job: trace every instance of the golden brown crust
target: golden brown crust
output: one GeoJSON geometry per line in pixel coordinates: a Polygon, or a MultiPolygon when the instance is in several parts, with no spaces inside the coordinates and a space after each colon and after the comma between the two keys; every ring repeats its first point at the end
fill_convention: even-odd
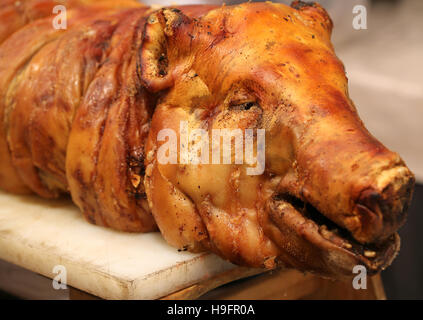
{"type": "Polygon", "coordinates": [[[148,93],[141,89],[136,73],[136,54],[137,42],[141,42],[139,29],[144,25],[144,9],[123,12],[111,18],[110,21],[120,21],[115,27],[113,33],[107,44],[108,50],[95,76],[91,82],[77,111],[73,122],[67,149],[66,168],[70,189],[74,202],[80,207],[91,222],[125,231],[154,231],[155,225],[149,212],[142,182],[142,166],[144,155],[144,138],[148,132],[148,120],[150,116],[148,108],[149,99],[148,93]]]}
{"type": "MultiPolygon", "coordinates": [[[[67,90],[61,89],[56,90],[67,93],[69,89],[68,83],[75,79],[63,74],[59,74],[64,79],[53,79],[59,75],[53,73],[53,69],[75,75],[77,70],[63,70],[70,67],[57,58],[67,58],[69,62],[73,61],[65,45],[67,41],[73,45],[77,36],[68,35],[62,30],[57,30],[52,27],[52,8],[59,3],[52,0],[12,1],[6,0],[0,7],[0,64],[0,119],[23,116],[28,123],[29,108],[35,109],[27,100],[34,100],[36,104],[43,103],[40,92],[54,99],[54,94],[45,92],[48,87],[51,91],[56,86],[65,86],[67,90]],[[40,71],[35,71],[36,75],[45,72],[43,77],[34,77],[36,84],[22,82],[26,77],[20,74],[24,72],[30,73],[29,63],[38,52],[44,50],[45,54],[38,54],[39,63],[43,65],[40,71]],[[9,111],[13,109],[9,104],[16,104],[14,97],[17,89],[24,90],[22,112],[17,111],[15,116],[10,115],[9,111]],[[56,41],[57,45],[55,50],[53,44],[48,47],[58,52],[47,53],[48,49],[43,47],[61,36],[68,39],[65,42],[56,41]],[[53,66],[50,59],[56,59],[57,64],[53,66]],[[23,87],[30,84],[30,88],[23,87]],[[55,85],[50,84],[55,81],[55,85]]],[[[31,189],[26,186],[31,184],[33,189],[47,197],[57,196],[57,189],[62,190],[64,187],[63,146],[66,142],[67,136],[61,137],[55,136],[55,140],[62,138],[61,145],[57,149],[52,145],[49,151],[56,150],[60,159],[54,157],[49,159],[60,161],[61,169],[55,164],[46,177],[53,185],[46,188],[38,178],[38,174],[31,165],[31,161],[28,161],[29,151],[28,141],[21,141],[17,149],[17,161],[25,172],[24,177],[20,176],[13,165],[7,140],[7,122],[5,127],[0,129],[0,187],[11,192],[24,193],[29,193],[31,189]],[[53,179],[48,178],[53,173],[53,179]]],[[[89,0],[71,0],[66,3],[68,23],[68,30],[79,24],[83,24],[83,21],[95,19],[97,14],[103,16],[114,10],[121,8],[138,7],[143,5],[131,0],[117,2],[110,0],[95,1],[89,0]]],[[[15,139],[22,140],[28,127],[22,124],[14,134],[15,139]]],[[[56,100],[51,106],[56,109],[58,105],[69,104],[68,108],[72,108],[75,101],[67,101],[61,102],[56,100]]],[[[63,98],[77,99],[81,93],[70,93],[63,98]]],[[[56,125],[62,129],[66,130],[66,120],[56,125]]],[[[37,157],[43,157],[49,153],[37,152],[37,157]]],[[[49,125],[45,128],[36,128],[42,130],[53,130],[49,125]]],[[[48,112],[49,116],[53,116],[55,112],[48,112]]],[[[44,141],[50,138],[46,135],[44,141]]],[[[72,53],[77,54],[79,50],[72,53]]],[[[45,143],[39,144],[45,146],[45,143]]]]}

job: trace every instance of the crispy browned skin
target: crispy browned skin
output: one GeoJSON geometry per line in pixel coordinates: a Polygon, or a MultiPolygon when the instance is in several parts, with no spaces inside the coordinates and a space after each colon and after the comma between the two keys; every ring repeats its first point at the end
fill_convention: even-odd
{"type": "Polygon", "coordinates": [[[249,3],[231,7],[192,6],[155,11],[131,1],[120,3],[105,0],[93,5],[81,0],[71,2],[68,11],[68,30],[54,30],[47,15],[54,2],[46,1],[25,2],[26,16],[6,5],[0,7],[0,16],[7,18],[0,25],[0,90],[0,187],[13,192],[33,192],[50,199],[68,192],[90,222],[126,231],[152,231],[157,227],[172,246],[193,251],[209,250],[232,262],[249,266],[272,268],[280,264],[335,277],[351,274],[354,264],[364,264],[373,273],[389,265],[399,248],[399,239],[395,232],[402,225],[411,196],[414,178],[399,156],[382,145],[365,129],[348,94],[347,81],[342,63],[336,58],[330,39],[332,24],[327,14],[319,5],[296,2],[291,6],[267,3],[249,3]],[[158,142],[157,136],[161,129],[172,129],[178,133],[181,121],[186,121],[190,129],[266,129],[265,170],[262,175],[246,175],[246,168],[252,164],[160,164],[157,159],[158,148],[165,142],[158,142]]]}

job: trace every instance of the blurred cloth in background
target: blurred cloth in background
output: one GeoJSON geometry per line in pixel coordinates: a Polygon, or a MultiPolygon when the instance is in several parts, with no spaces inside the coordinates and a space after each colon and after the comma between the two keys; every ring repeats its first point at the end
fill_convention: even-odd
{"type": "Polygon", "coordinates": [[[337,54],[344,63],[349,80],[350,96],[355,103],[360,115],[370,132],[391,149],[400,153],[410,168],[416,174],[417,184],[407,222],[400,230],[401,242],[401,250],[398,257],[388,269],[382,273],[387,297],[391,299],[423,299],[423,178],[423,9],[423,1],[417,0],[380,1],[372,1],[368,11],[368,29],[355,32],[344,39],[342,34],[337,34],[336,23],[334,30],[334,42],[337,54]]]}
{"type": "MultiPolygon", "coordinates": [[[[356,106],[360,115],[369,131],[389,148],[399,153],[416,175],[417,182],[422,184],[416,188],[407,223],[400,231],[402,242],[401,252],[391,267],[382,273],[388,298],[399,299],[403,298],[414,299],[423,299],[423,203],[423,30],[423,1],[419,0],[319,0],[320,4],[328,11],[334,23],[334,27],[332,39],[338,56],[344,63],[349,81],[350,95],[356,106]],[[353,9],[355,5],[364,5],[367,10],[367,30],[355,30],[352,25],[354,16],[353,9]]],[[[224,2],[228,5],[245,1],[191,0],[147,0],[142,2],[146,4],[158,4],[162,5],[208,3],[220,4],[224,2]]],[[[273,1],[288,4],[292,1],[273,1]]]]}

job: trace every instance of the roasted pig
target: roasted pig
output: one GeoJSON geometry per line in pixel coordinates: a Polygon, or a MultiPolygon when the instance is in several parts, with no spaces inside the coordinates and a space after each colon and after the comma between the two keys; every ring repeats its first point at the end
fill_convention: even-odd
{"type": "Polygon", "coordinates": [[[414,184],[414,177],[398,154],[387,149],[365,128],[348,93],[348,85],[343,64],[336,56],[330,40],[332,23],[327,13],[319,4],[296,1],[290,6],[272,3],[249,3],[233,6],[185,6],[153,9],[133,1],[106,1],[73,0],[66,3],[67,29],[53,28],[55,0],[12,1],[6,0],[0,6],[0,188],[15,193],[34,193],[46,198],[55,198],[68,193],[90,223],[130,232],[150,232],[158,228],[168,243],[181,250],[210,251],[234,263],[253,267],[274,268],[280,265],[335,278],[352,275],[354,265],[363,264],[371,274],[388,266],[399,250],[398,228],[404,223],[414,184]],[[231,131],[229,139],[218,137],[215,141],[212,134],[231,131]],[[199,139],[189,139],[192,132],[200,133],[199,139]],[[219,161],[227,153],[229,161],[219,161]]]}

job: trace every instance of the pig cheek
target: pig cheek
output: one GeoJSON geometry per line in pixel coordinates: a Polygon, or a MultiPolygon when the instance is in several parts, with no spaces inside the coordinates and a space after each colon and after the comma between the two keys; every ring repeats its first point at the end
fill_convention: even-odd
{"type": "Polygon", "coordinates": [[[257,228],[258,222],[258,217],[256,208],[239,208],[235,212],[230,210],[224,210],[212,204],[209,197],[197,206],[210,236],[213,242],[214,251],[240,264],[245,264],[256,267],[263,267],[266,261],[270,257],[275,257],[277,254],[277,249],[273,243],[263,234],[261,228],[257,228]]]}

